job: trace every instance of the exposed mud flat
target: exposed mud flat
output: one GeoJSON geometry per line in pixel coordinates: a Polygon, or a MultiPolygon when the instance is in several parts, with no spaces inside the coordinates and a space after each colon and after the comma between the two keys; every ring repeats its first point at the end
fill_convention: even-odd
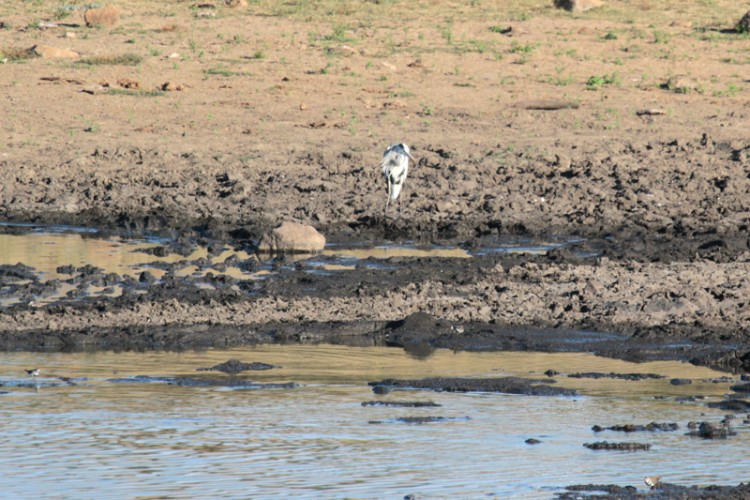
{"type": "MultiPolygon", "coordinates": [[[[352,9],[257,2],[234,10],[221,5],[208,17],[186,5],[169,7],[169,25],[147,0],[122,6],[113,29],[89,29],[79,8],[51,11],[45,5],[11,2],[0,10],[0,49],[14,79],[3,88],[10,107],[3,125],[9,139],[1,154],[0,216],[6,221],[84,226],[123,236],[163,235],[178,243],[154,255],[206,247],[206,259],[222,248],[251,253],[264,230],[287,219],[312,224],[334,242],[363,245],[387,241],[453,245],[478,253],[472,259],[394,257],[383,270],[364,261],[352,271],[325,275],[303,263],[278,263],[276,276],[258,283],[216,276],[181,276],[170,264],[136,276],[77,267],[63,299],[50,299],[50,286],[22,267],[4,268],[0,276],[13,301],[0,312],[0,346],[6,349],[153,349],[275,341],[384,343],[412,348],[586,350],[628,359],[684,359],[734,370],[747,369],[750,362],[750,250],[750,135],[738,66],[746,62],[747,37],[732,29],[746,10],[729,0],[688,6],[670,1],[658,6],[617,2],[573,16],[541,0],[449,10],[441,5],[421,6],[419,13],[401,3],[366,3],[352,9]],[[393,141],[407,141],[417,162],[410,170],[398,219],[383,218],[385,193],[378,165],[383,148],[393,141]],[[581,240],[543,255],[481,254],[504,238],[581,240]],[[33,56],[22,48],[39,45],[68,46],[82,56],[79,63],[33,56]],[[399,328],[393,323],[420,311],[431,321],[399,328]],[[451,15],[448,23],[425,22],[451,15]]],[[[206,260],[192,259],[195,267],[208,272],[206,260]]]]}

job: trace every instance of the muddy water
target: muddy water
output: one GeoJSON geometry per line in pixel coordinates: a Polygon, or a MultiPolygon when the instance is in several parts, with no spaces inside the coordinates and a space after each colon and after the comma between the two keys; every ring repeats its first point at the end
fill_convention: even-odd
{"type": "Polygon", "coordinates": [[[724,412],[709,409],[697,402],[677,403],[677,396],[700,395],[719,399],[728,385],[700,381],[723,374],[685,364],[663,362],[637,365],[580,354],[472,353],[440,350],[425,360],[415,360],[399,349],[322,346],[267,346],[219,351],[176,353],[114,353],[64,354],[10,353],[0,354],[2,420],[0,466],[0,490],[10,497],[92,498],[106,491],[111,497],[230,498],[401,498],[410,492],[428,498],[496,496],[502,498],[550,498],[562,486],[575,483],[611,483],[641,486],[645,474],[663,474],[669,482],[687,484],[736,483],[747,475],[743,459],[750,441],[750,430],[739,423],[738,435],[724,441],[704,441],[684,436],[688,420],[719,421],[724,412]],[[431,376],[540,376],[549,368],[563,372],[646,372],[695,379],[691,386],[674,386],[666,379],[633,382],[560,378],[561,384],[581,390],[578,397],[547,397],[395,391],[386,396],[375,396],[365,382],[389,377],[416,378],[431,376]],[[187,375],[226,379],[222,373],[194,371],[232,358],[282,365],[276,370],[242,373],[241,378],[266,383],[296,381],[298,388],[255,390],[109,382],[110,377],[187,375]],[[678,422],[680,431],[649,433],[591,432],[591,425],[644,424],[651,422],[678,422]],[[593,452],[581,444],[600,440],[650,442],[653,448],[647,452],[593,452]],[[368,401],[432,401],[442,406],[429,408],[363,407],[360,403],[368,401]],[[448,421],[419,425],[399,423],[396,418],[440,415],[448,421]],[[41,367],[42,375],[34,382],[25,375],[24,368],[41,367]],[[57,376],[76,377],[78,385],[48,386],[59,382],[57,376]],[[532,447],[523,441],[535,437],[543,442],[532,447]]]}
{"type": "MultiPolygon", "coordinates": [[[[29,305],[38,306],[54,302],[77,289],[73,275],[64,271],[66,266],[80,267],[89,265],[120,276],[137,277],[146,270],[158,280],[166,274],[165,265],[171,264],[174,275],[178,277],[190,276],[199,279],[208,275],[227,275],[237,280],[261,280],[273,273],[273,262],[260,262],[257,256],[228,248],[212,256],[206,247],[197,247],[188,255],[173,253],[163,256],[156,256],[151,252],[155,247],[172,243],[165,239],[132,239],[99,236],[95,230],[72,227],[49,227],[23,226],[29,232],[21,234],[0,234],[0,265],[14,265],[20,263],[32,268],[37,279],[43,283],[55,280],[56,290],[48,290],[34,298],[29,305]],[[223,265],[229,257],[236,257],[235,265],[223,265]],[[245,265],[240,268],[237,261],[245,265]]],[[[412,245],[393,245],[385,244],[368,247],[355,247],[330,244],[320,255],[296,255],[286,265],[303,261],[308,272],[327,273],[354,270],[358,263],[365,261],[364,267],[388,269],[393,267],[386,263],[386,259],[397,257],[414,257],[471,258],[473,254],[459,247],[420,247],[412,245]]],[[[519,242],[511,241],[504,245],[475,251],[474,254],[493,252],[518,253],[541,253],[568,244],[572,241],[548,242],[519,242]]],[[[106,287],[88,286],[82,291],[84,296],[116,296],[122,293],[122,285],[116,285],[106,287]]],[[[9,287],[0,287],[0,307],[12,305],[21,301],[9,287]]],[[[23,279],[10,284],[6,279],[6,284],[24,285],[23,279]]]]}

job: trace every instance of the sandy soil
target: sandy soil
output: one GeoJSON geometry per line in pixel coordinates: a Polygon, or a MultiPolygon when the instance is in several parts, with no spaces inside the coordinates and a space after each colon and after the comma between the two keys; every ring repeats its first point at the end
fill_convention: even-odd
{"type": "MultiPolygon", "coordinates": [[[[747,97],[750,38],[732,29],[748,8],[735,2],[609,1],[605,7],[577,15],[557,10],[548,1],[474,2],[277,2],[261,0],[233,9],[217,1],[209,9],[190,2],[111,2],[121,10],[115,29],[85,27],[81,2],[62,4],[11,0],[0,5],[0,85],[2,93],[0,217],[6,220],[91,225],[129,233],[169,229],[236,244],[252,244],[265,229],[286,219],[312,224],[335,241],[412,240],[482,246],[502,236],[582,236],[599,257],[586,258],[565,251],[528,259],[499,257],[460,263],[431,260],[411,263],[403,274],[364,272],[356,278],[318,278],[301,293],[302,272],[285,274],[251,297],[162,292],[85,307],[16,308],[0,313],[5,335],[15,338],[77,337],[85,331],[143,333],[153,324],[182,327],[255,325],[254,339],[271,330],[257,325],[341,324],[382,326],[419,311],[427,313],[467,333],[530,326],[558,329],[596,328],[642,338],[683,338],[716,349],[714,358],[735,369],[750,366],[749,264],[750,110],[747,97]],[[399,220],[384,219],[385,188],[378,166],[385,145],[407,141],[418,161],[407,179],[399,220]],[[24,52],[36,44],[72,49],[82,55],[79,61],[30,57],[24,52]]],[[[662,345],[662,356],[676,356],[662,345]]]]}

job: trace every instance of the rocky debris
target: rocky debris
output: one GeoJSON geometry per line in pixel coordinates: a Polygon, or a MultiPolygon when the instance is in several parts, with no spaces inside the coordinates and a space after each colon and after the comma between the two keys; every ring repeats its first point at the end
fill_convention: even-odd
{"type": "Polygon", "coordinates": [[[93,8],[89,9],[84,12],[84,18],[85,22],[88,27],[102,27],[111,29],[115,27],[119,21],[120,15],[119,9],[114,6],[110,5],[99,8],[93,8]]]}
{"type": "Polygon", "coordinates": [[[614,442],[600,441],[602,442],[584,443],[583,446],[589,449],[599,451],[599,450],[614,451],[646,451],[650,449],[651,445],[647,443],[625,442],[614,442]]]}
{"type": "Polygon", "coordinates": [[[366,401],[361,403],[361,406],[374,406],[397,407],[410,407],[414,408],[425,407],[439,407],[442,405],[429,401],[424,402],[422,401],[366,401]]]}
{"type": "Polygon", "coordinates": [[[288,253],[314,253],[322,251],[325,248],[326,238],[313,227],[308,225],[291,222],[284,222],[279,226],[265,233],[258,244],[257,249],[259,253],[279,254],[288,253]]]}
{"type": "Polygon", "coordinates": [[[547,376],[551,378],[557,376],[561,373],[553,369],[549,369],[544,372],[544,374],[547,376]]]}
{"type": "Polygon", "coordinates": [[[117,80],[117,85],[122,88],[132,90],[137,90],[141,89],[141,85],[139,81],[129,78],[122,78],[117,80]]]}
{"type": "Polygon", "coordinates": [[[633,381],[637,381],[649,379],[662,379],[667,377],[665,376],[657,374],[629,373],[612,373],[590,372],[584,372],[580,373],[574,373],[566,375],[571,378],[590,378],[595,379],[606,378],[633,381]]]}
{"type": "Polygon", "coordinates": [[[576,390],[555,387],[551,385],[554,381],[548,379],[542,380],[513,377],[502,377],[498,378],[430,378],[415,380],[406,380],[388,379],[376,382],[367,383],[374,388],[407,389],[425,389],[444,392],[489,392],[546,396],[572,396],[577,394],[576,390]]]}
{"type": "Polygon", "coordinates": [[[66,59],[75,60],[80,59],[80,54],[70,49],[54,47],[45,45],[35,45],[28,51],[36,56],[46,59],[66,59]]]}
{"type": "Polygon", "coordinates": [[[603,6],[604,2],[601,0],[554,0],[554,6],[571,12],[583,12],[603,6]]]}
{"type": "Polygon", "coordinates": [[[524,441],[524,442],[529,445],[535,445],[540,444],[543,442],[535,438],[529,438],[524,441]]]}
{"type": "Polygon", "coordinates": [[[704,421],[698,424],[698,430],[687,433],[686,435],[693,437],[700,437],[706,439],[725,439],[737,433],[732,430],[728,423],[722,423],[716,424],[704,421]]]}
{"type": "Polygon", "coordinates": [[[416,424],[437,423],[444,422],[467,421],[471,419],[468,416],[464,417],[453,417],[431,416],[418,416],[416,417],[400,417],[384,420],[375,420],[367,422],[370,424],[402,423],[411,424],[416,424]]]}
{"type": "Polygon", "coordinates": [[[259,362],[246,363],[235,359],[231,359],[227,361],[208,368],[199,368],[195,371],[219,371],[231,375],[236,375],[244,371],[253,370],[268,370],[276,368],[280,368],[280,366],[259,362]]]}
{"type": "Polygon", "coordinates": [[[596,433],[608,430],[624,432],[628,433],[632,432],[655,431],[662,431],[666,432],[678,430],[680,426],[676,423],[660,423],[652,422],[645,425],[626,424],[622,425],[616,425],[608,427],[603,427],[595,424],[592,429],[596,433]]]}
{"type": "Polygon", "coordinates": [[[746,383],[742,384],[738,384],[730,386],[730,390],[731,390],[735,392],[750,393],[750,383],[746,383]]]}

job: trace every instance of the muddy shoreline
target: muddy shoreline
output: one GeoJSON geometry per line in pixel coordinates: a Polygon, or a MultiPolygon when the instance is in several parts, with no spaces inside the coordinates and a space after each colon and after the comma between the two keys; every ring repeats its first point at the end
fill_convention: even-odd
{"type": "MultiPolygon", "coordinates": [[[[471,259],[394,257],[379,262],[366,258],[350,271],[322,273],[291,257],[278,257],[273,276],[260,282],[239,280],[220,275],[221,268],[202,259],[165,266],[173,272],[193,263],[217,274],[201,277],[172,275],[159,281],[144,273],[139,280],[89,267],[68,270],[79,288],[43,307],[34,303],[34,293],[44,294],[43,281],[18,291],[23,300],[0,311],[2,322],[0,345],[1,349],[42,351],[190,349],[264,343],[337,343],[402,347],[419,357],[439,347],[460,350],[581,351],[632,361],[681,360],[739,373],[750,369],[750,342],[747,338],[743,291],[750,270],[745,251],[736,239],[718,245],[713,234],[676,246],[673,241],[633,240],[623,246],[618,239],[577,240],[542,254],[506,254],[477,251],[471,259]],[[84,290],[91,284],[123,288],[119,297],[90,297],[84,290]]],[[[209,239],[192,230],[151,251],[160,255],[176,252],[186,255],[201,245],[217,251],[228,248],[252,251],[252,241],[209,239]]],[[[0,274],[4,280],[33,276],[33,270],[7,265],[0,274]]],[[[491,248],[497,239],[483,236],[462,243],[465,249],[491,248]]],[[[29,228],[5,227],[5,231],[21,234],[29,228]]]]}
{"type": "MultiPolygon", "coordinates": [[[[474,254],[471,259],[393,258],[383,270],[364,262],[351,271],[321,275],[304,262],[278,261],[272,277],[259,283],[228,279],[204,260],[192,264],[213,274],[210,278],[184,277],[168,270],[166,279],[112,275],[96,269],[73,270],[66,297],[45,306],[34,303],[51,290],[14,262],[0,274],[4,292],[14,302],[0,311],[0,348],[8,350],[81,349],[180,349],[259,342],[358,342],[430,349],[586,350],[624,359],[679,359],[735,371],[749,370],[750,353],[750,137],[742,71],[748,38],[731,30],[745,10],[724,0],[708,4],[647,6],[619,2],[581,15],[560,11],[547,1],[475,6],[465,10],[434,4],[418,15],[401,3],[368,3],[324,15],[315,9],[280,13],[274,3],[257,2],[235,10],[221,5],[205,19],[188,6],[170,6],[168,25],[147,1],[124,6],[114,29],[87,28],[79,11],[51,12],[47,5],[12,2],[0,10],[0,51],[13,80],[1,84],[7,99],[6,147],[0,153],[0,222],[83,226],[127,238],[158,234],[182,246],[250,252],[264,231],[287,220],[313,225],[333,243],[356,245],[399,243],[458,246],[474,254]],[[403,211],[398,219],[383,218],[384,188],[378,163],[386,144],[407,141],[415,159],[402,195],[403,211]],[[486,253],[502,240],[575,240],[544,255],[486,253]],[[69,45],[81,60],[33,57],[27,48],[38,45],[69,45]],[[121,297],[89,297],[87,286],[124,290],[121,297]],[[38,23],[56,16],[72,16],[66,23],[38,23]],[[428,316],[422,323],[411,321],[418,312],[428,316]],[[424,22],[449,17],[447,25],[424,22]],[[390,21],[403,18],[403,32],[390,21]]],[[[25,228],[5,225],[0,231],[23,233],[25,228]]]]}

